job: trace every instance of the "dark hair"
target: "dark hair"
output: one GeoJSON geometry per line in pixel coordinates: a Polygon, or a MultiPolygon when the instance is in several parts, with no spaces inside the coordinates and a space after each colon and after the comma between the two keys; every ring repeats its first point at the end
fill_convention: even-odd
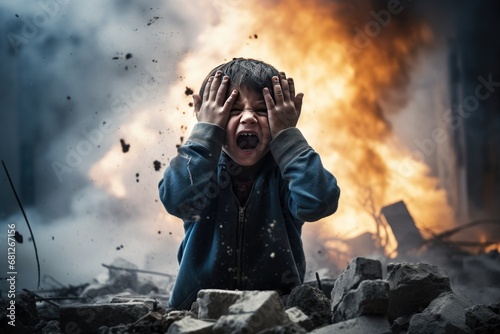
{"type": "Polygon", "coordinates": [[[202,96],[209,77],[214,75],[219,70],[225,75],[230,78],[230,89],[228,89],[228,96],[232,89],[244,86],[261,94],[264,87],[268,88],[274,100],[274,95],[272,79],[273,76],[279,76],[278,70],[271,65],[259,60],[244,58],[234,58],[233,60],[215,67],[207,76],[204,80],[200,90],[200,96],[202,96]]]}

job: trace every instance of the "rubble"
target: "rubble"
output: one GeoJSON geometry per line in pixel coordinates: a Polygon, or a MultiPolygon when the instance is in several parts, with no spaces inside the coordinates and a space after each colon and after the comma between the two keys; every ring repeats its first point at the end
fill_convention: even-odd
{"type": "Polygon", "coordinates": [[[291,307],[285,311],[289,318],[291,322],[303,328],[304,330],[309,331],[313,330],[315,327],[313,322],[312,321],[300,308],[296,307],[291,307]]]}
{"type": "Polygon", "coordinates": [[[324,327],[314,330],[309,333],[316,334],[358,334],[362,333],[379,334],[392,334],[391,328],[389,323],[386,317],[372,316],[363,316],[335,324],[324,327]]]}
{"type": "Polygon", "coordinates": [[[385,316],[387,313],[389,298],[389,285],[387,281],[379,280],[366,280],[361,282],[358,288],[350,291],[346,294],[334,312],[332,322],[335,323],[359,317],[363,315],[378,315],[385,316]]]}
{"type": "Polygon", "coordinates": [[[167,334],[185,334],[189,333],[196,334],[211,334],[214,323],[212,322],[197,319],[187,316],[182,319],[175,322],[168,328],[167,334]]]}
{"type": "Polygon", "coordinates": [[[420,312],[428,306],[432,300],[442,293],[451,291],[449,279],[446,273],[437,266],[423,263],[401,263],[397,264],[389,264],[387,268],[387,279],[390,289],[389,295],[388,316],[391,323],[396,319],[403,316],[408,316],[420,312]]]}
{"type": "MultiPolygon", "coordinates": [[[[75,332],[105,334],[146,333],[238,333],[253,334],[354,333],[409,334],[432,333],[491,333],[500,332],[500,301],[487,305],[476,304],[452,289],[447,274],[442,268],[424,263],[390,263],[387,268],[387,278],[383,279],[380,261],[363,258],[354,258],[336,280],[331,280],[331,299],[326,296],[324,287],[318,282],[310,282],[294,288],[289,296],[279,296],[276,291],[237,291],[210,289],[199,291],[197,301],[193,303],[191,311],[168,308],[166,295],[140,294],[135,289],[140,289],[141,284],[137,277],[138,270],[117,270],[118,266],[107,266],[115,271],[101,287],[108,287],[106,294],[96,294],[94,298],[88,297],[89,289],[81,293],[85,286],[62,289],[68,293],[85,297],[80,303],[58,301],[59,305],[32,292],[17,296],[16,330],[46,334],[75,332]],[[50,302],[57,315],[55,319],[52,312],[40,311],[50,302]],[[111,288],[122,287],[120,294],[110,294],[111,288]]],[[[0,329],[2,333],[9,333],[5,299],[0,301],[0,329]]],[[[494,275],[495,271],[493,264],[488,270],[494,275]]],[[[120,267],[128,264],[121,262],[120,267]]]]}
{"type": "Polygon", "coordinates": [[[197,296],[198,310],[198,319],[217,319],[224,315],[228,315],[229,307],[242,297],[242,291],[219,290],[215,289],[208,290],[200,290],[197,296]]]}
{"type": "Polygon", "coordinates": [[[466,323],[469,328],[475,333],[479,334],[496,333],[500,333],[500,302],[487,305],[475,305],[466,309],[465,310],[466,323]]]}
{"type": "Polygon", "coordinates": [[[331,320],[330,301],[324,294],[322,291],[314,287],[306,285],[302,285],[293,289],[290,294],[287,301],[287,308],[297,307],[309,317],[313,323],[315,327],[330,324],[331,320]]]}
{"type": "Polygon", "coordinates": [[[345,270],[343,271],[335,282],[334,287],[331,293],[331,310],[333,312],[344,297],[350,290],[357,288],[362,281],[367,280],[371,280],[382,279],[382,266],[380,261],[358,257],[351,261],[345,270]]]}
{"type": "Polygon", "coordinates": [[[286,314],[281,300],[277,292],[273,291],[243,291],[242,295],[238,301],[229,307],[228,314],[223,316],[218,319],[213,329],[213,333],[256,333],[262,330],[272,327],[285,324],[290,322],[286,314]]]}
{"type": "Polygon", "coordinates": [[[459,333],[468,333],[469,331],[465,320],[465,309],[471,305],[471,302],[462,297],[458,296],[451,292],[444,292],[432,301],[425,310],[412,316],[409,325],[408,334],[441,333],[444,334],[459,333]]]}
{"type": "Polygon", "coordinates": [[[103,326],[113,326],[128,323],[135,322],[147,314],[150,310],[148,306],[144,303],[138,302],[130,302],[126,303],[118,303],[96,304],[91,305],[81,304],[61,307],[60,312],[60,326],[62,332],[75,332],[80,331],[86,333],[93,333],[103,326]]]}

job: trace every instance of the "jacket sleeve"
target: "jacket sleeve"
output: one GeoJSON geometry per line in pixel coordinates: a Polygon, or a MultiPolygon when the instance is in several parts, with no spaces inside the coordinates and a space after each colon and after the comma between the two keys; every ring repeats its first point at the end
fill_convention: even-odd
{"type": "Polygon", "coordinates": [[[283,178],[288,184],[288,192],[286,192],[286,200],[291,213],[297,220],[313,222],[332,214],[337,210],[340,193],[336,178],[328,171],[323,166],[319,154],[310,147],[298,128],[290,128],[283,131],[270,142],[270,150],[280,169],[283,178]]]}
{"type": "Polygon", "coordinates": [[[203,209],[207,207],[210,196],[211,187],[217,187],[216,172],[225,133],[225,130],[216,125],[207,123],[196,123],[190,136],[183,145],[179,147],[177,156],[173,158],[165,171],[162,179],[159,183],[159,192],[160,198],[167,211],[171,214],[185,220],[197,221],[203,209]]]}

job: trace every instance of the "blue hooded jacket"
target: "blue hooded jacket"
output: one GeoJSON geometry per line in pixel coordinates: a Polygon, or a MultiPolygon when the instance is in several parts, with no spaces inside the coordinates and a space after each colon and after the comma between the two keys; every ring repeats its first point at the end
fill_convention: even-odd
{"type": "Polygon", "coordinates": [[[195,300],[200,289],[276,290],[281,294],[289,293],[294,287],[303,283],[306,263],[301,238],[302,225],[307,221],[315,221],[330,215],[336,211],[340,192],[335,177],[323,167],[319,156],[308,144],[297,128],[290,128],[283,131],[270,142],[270,152],[264,157],[266,161],[256,178],[246,203],[240,205],[231,188],[231,176],[238,173],[239,167],[221,151],[225,130],[215,125],[207,123],[197,123],[187,141],[178,150],[178,155],[172,159],[159,184],[160,197],[166,209],[171,214],[184,220],[185,235],[177,255],[180,267],[170,299],[170,306],[179,309],[189,309],[195,300]]]}

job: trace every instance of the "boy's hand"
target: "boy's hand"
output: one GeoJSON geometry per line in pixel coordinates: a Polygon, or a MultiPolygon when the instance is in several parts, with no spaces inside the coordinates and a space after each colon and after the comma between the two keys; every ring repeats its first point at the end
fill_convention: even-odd
{"type": "Polygon", "coordinates": [[[296,126],[300,115],[302,105],[303,93],[295,94],[294,82],[292,78],[287,79],[285,73],[281,72],[279,77],[273,77],[273,84],[274,94],[276,101],[274,101],[267,87],[263,91],[264,98],[268,112],[268,119],[272,139],[280,132],[285,129],[296,126]]]}
{"type": "Polygon", "coordinates": [[[228,98],[225,98],[229,84],[229,78],[226,76],[222,77],[222,72],[217,70],[216,74],[208,79],[203,92],[203,98],[195,94],[193,98],[196,117],[199,122],[205,122],[215,124],[225,129],[229,118],[230,112],[238,94],[238,90],[233,90],[228,98]]]}

